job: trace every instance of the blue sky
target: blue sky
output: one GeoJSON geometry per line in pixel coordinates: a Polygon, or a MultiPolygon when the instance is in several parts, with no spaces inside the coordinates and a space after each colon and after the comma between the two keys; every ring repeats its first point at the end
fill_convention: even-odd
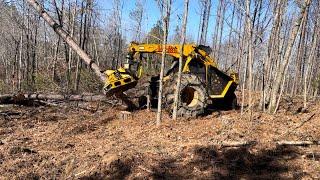
{"type": "MultiPolygon", "coordinates": [[[[199,11],[200,11],[198,0],[190,0],[189,11],[188,23],[187,28],[187,35],[192,36],[195,41],[197,40],[197,37],[200,19],[199,11]]],[[[146,11],[146,15],[144,21],[144,25],[143,30],[150,30],[156,22],[160,17],[160,11],[155,0],[145,0],[146,2],[145,7],[146,11]]],[[[129,13],[134,9],[135,5],[135,0],[123,0],[124,4],[123,9],[123,23],[122,21],[123,31],[124,35],[128,37],[128,38],[132,37],[133,32],[130,30],[131,24],[130,26],[130,21],[129,13]]],[[[182,17],[183,12],[184,8],[184,0],[173,0],[172,9],[172,14],[170,23],[170,34],[172,37],[174,28],[179,24],[179,20],[178,16],[182,17]]],[[[218,0],[213,0],[212,3],[211,15],[209,24],[208,33],[208,40],[210,43],[213,31],[213,26],[215,18],[216,11],[218,0]]],[[[99,9],[103,10],[105,17],[112,7],[112,0],[97,0],[97,5],[99,9]]]]}

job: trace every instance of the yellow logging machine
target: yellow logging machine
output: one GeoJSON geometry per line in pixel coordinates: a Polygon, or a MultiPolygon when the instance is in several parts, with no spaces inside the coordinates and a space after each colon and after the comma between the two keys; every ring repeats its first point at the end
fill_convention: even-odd
{"type": "MultiPolygon", "coordinates": [[[[235,108],[237,101],[234,93],[238,84],[237,75],[233,73],[229,75],[219,70],[214,59],[209,56],[212,50],[208,46],[189,44],[185,44],[183,51],[183,66],[180,90],[180,99],[178,107],[178,116],[198,116],[204,113],[209,106],[235,108]]],[[[139,88],[135,90],[139,97],[139,108],[146,106],[146,97],[150,97],[152,106],[157,106],[159,75],[153,77],[147,82],[140,87],[136,87],[140,79],[143,79],[143,74],[144,70],[143,63],[143,55],[147,53],[152,54],[162,54],[163,44],[140,44],[132,42],[129,47],[128,54],[126,58],[126,64],[122,67],[116,70],[109,70],[105,71],[107,78],[104,86],[104,90],[107,95],[112,95],[124,92],[130,89],[139,88]]],[[[167,110],[172,111],[175,91],[177,82],[177,76],[181,45],[166,45],[166,54],[174,59],[170,69],[165,73],[163,95],[163,105],[167,110]]]]}

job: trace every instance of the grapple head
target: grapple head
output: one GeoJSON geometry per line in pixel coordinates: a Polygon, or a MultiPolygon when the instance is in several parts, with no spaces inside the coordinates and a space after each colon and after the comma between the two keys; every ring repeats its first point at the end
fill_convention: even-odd
{"type": "Polygon", "coordinates": [[[107,77],[106,80],[103,90],[104,88],[104,92],[107,96],[111,96],[118,93],[121,93],[127,90],[135,87],[137,83],[137,80],[133,77],[131,76],[129,72],[125,71],[127,70],[123,68],[120,68],[116,70],[109,70],[105,71],[106,77],[107,77]]]}

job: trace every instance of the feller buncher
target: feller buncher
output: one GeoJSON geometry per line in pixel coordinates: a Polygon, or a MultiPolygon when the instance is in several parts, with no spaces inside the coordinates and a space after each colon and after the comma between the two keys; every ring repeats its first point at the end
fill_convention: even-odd
{"type": "MultiPolygon", "coordinates": [[[[211,105],[217,106],[232,107],[236,106],[236,97],[234,92],[238,84],[236,75],[232,74],[228,75],[218,69],[217,65],[214,59],[209,56],[211,49],[207,46],[188,44],[184,46],[183,55],[183,67],[180,92],[180,100],[178,106],[178,115],[183,116],[197,116],[203,114],[207,108],[211,105]]],[[[146,99],[150,99],[149,104],[155,106],[158,98],[158,93],[159,76],[152,77],[148,82],[142,84],[143,76],[143,54],[147,53],[156,54],[161,54],[164,47],[160,44],[144,44],[130,43],[126,64],[123,67],[116,70],[108,70],[103,73],[99,67],[84,50],[82,50],[69,34],[46,12],[42,5],[35,0],[27,0],[27,1],[59,36],[80,56],[84,63],[88,65],[100,79],[101,81],[105,83],[104,88],[106,95],[115,95],[122,100],[128,105],[135,105],[130,101],[125,94],[127,90],[135,90],[135,94],[139,96],[137,105],[139,109],[146,106],[146,99]],[[138,82],[143,85],[137,86],[138,82]]],[[[173,57],[174,61],[170,69],[166,72],[164,80],[163,107],[171,112],[173,106],[174,94],[176,88],[178,65],[178,60],[180,56],[181,45],[167,45],[166,48],[167,55],[173,57]]]]}
{"type": "MultiPolygon", "coordinates": [[[[211,52],[210,47],[201,45],[187,44],[183,50],[183,66],[180,93],[180,100],[178,106],[178,115],[190,117],[198,116],[205,113],[205,110],[210,106],[215,106],[231,108],[235,108],[237,101],[236,97],[234,93],[238,84],[236,74],[232,73],[228,75],[217,68],[217,64],[214,59],[209,56],[211,52]]],[[[130,45],[124,66],[116,70],[109,70],[105,71],[106,77],[104,88],[106,95],[112,95],[124,92],[133,88],[136,96],[138,96],[138,101],[134,104],[139,108],[146,107],[148,96],[150,104],[154,107],[157,105],[158,93],[159,75],[148,78],[147,82],[143,81],[145,77],[143,76],[144,68],[142,63],[146,53],[153,54],[161,54],[164,46],[160,44],[140,44],[132,42],[130,45]],[[140,81],[144,82],[138,85],[140,81]]],[[[177,74],[178,70],[181,45],[167,45],[166,48],[167,55],[173,57],[173,62],[170,68],[166,71],[164,79],[163,102],[163,107],[170,112],[173,110],[174,95],[177,83],[177,74]]]]}

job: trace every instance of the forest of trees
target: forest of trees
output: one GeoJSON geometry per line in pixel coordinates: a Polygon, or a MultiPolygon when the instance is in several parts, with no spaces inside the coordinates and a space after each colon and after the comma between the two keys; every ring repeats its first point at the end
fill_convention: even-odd
{"type": "MultiPolygon", "coordinates": [[[[279,103],[281,95],[300,96],[305,97],[305,107],[309,98],[319,95],[320,81],[319,60],[320,34],[320,5],[318,0],[304,0],[300,1],[286,0],[196,0],[196,7],[190,6],[189,9],[196,9],[197,14],[189,15],[189,20],[196,17],[200,22],[197,26],[199,32],[188,32],[186,43],[204,44],[211,46],[213,50],[212,55],[219,64],[219,68],[227,72],[238,72],[240,84],[238,91],[249,90],[249,110],[252,105],[252,92],[260,92],[260,108],[266,111],[275,112],[279,103]]],[[[0,93],[19,92],[58,92],[70,94],[84,92],[99,92],[102,86],[90,70],[70,48],[51,29],[34,11],[25,0],[17,1],[1,0],[0,5],[0,69],[0,93]]],[[[144,26],[147,14],[146,0],[135,0],[135,5],[130,12],[130,28],[134,35],[128,38],[124,32],[129,30],[123,27],[124,22],[123,13],[124,0],[109,0],[113,8],[106,12],[98,7],[96,0],[39,0],[50,14],[59,24],[62,28],[68,32],[102,69],[115,68],[119,67],[125,58],[127,45],[132,41],[147,43],[162,43],[164,32],[163,27],[164,17],[160,16],[150,29],[144,26]]],[[[182,20],[177,24],[168,21],[169,33],[168,43],[180,43],[182,20]]],[[[159,71],[161,60],[157,61],[147,62],[147,68],[159,71]]],[[[177,8],[183,10],[183,6],[170,8],[172,12],[177,8]]],[[[161,1],[152,1],[161,8],[161,1]]]]}

